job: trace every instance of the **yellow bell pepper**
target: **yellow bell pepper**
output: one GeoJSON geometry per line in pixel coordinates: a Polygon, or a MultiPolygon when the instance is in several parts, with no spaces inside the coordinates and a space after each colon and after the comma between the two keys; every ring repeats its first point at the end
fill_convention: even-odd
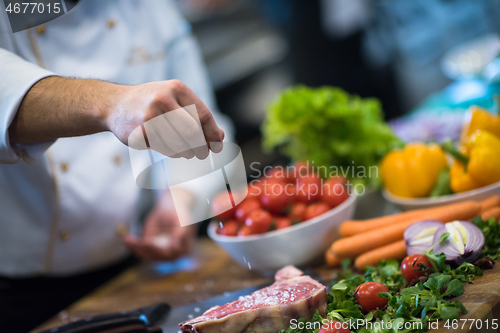
{"type": "Polygon", "coordinates": [[[476,182],[470,175],[470,174],[466,172],[465,165],[457,160],[455,160],[450,169],[450,186],[453,192],[458,193],[475,189],[482,186],[476,182]]]}
{"type": "Polygon", "coordinates": [[[473,106],[470,108],[471,114],[471,118],[468,124],[463,127],[460,143],[465,144],[469,137],[478,130],[484,131],[488,131],[496,136],[500,137],[500,117],[494,114],[483,108],[477,106],[473,106]]]}
{"type": "Polygon", "coordinates": [[[381,163],[381,173],[382,181],[386,189],[393,194],[398,196],[412,198],[429,196],[437,181],[440,172],[447,167],[447,162],[445,154],[439,146],[434,144],[427,145],[423,143],[410,143],[402,150],[395,150],[388,153],[383,159],[381,163]]]}
{"type": "Polygon", "coordinates": [[[497,136],[487,131],[483,130],[478,130],[471,134],[467,139],[464,144],[465,151],[466,155],[469,155],[471,151],[474,147],[483,146],[488,146],[500,152],[500,137],[497,136]]]}
{"type": "Polygon", "coordinates": [[[482,132],[475,136],[475,141],[470,150],[469,162],[467,168],[472,178],[482,186],[485,186],[500,181],[500,139],[488,132],[482,132]]]}
{"type": "Polygon", "coordinates": [[[451,187],[454,192],[461,192],[474,189],[500,181],[500,139],[491,133],[484,130],[478,131],[469,136],[462,149],[465,154],[461,154],[448,145],[449,149],[445,147],[452,155],[461,160],[460,162],[456,160],[450,171],[451,187]]]}

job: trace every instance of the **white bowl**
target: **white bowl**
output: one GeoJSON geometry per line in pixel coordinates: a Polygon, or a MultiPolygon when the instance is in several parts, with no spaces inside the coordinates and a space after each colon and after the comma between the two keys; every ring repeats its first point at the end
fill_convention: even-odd
{"type": "Polygon", "coordinates": [[[386,189],[383,190],[383,195],[385,199],[394,204],[399,208],[404,211],[408,210],[426,208],[444,205],[459,202],[470,200],[479,201],[494,195],[500,195],[500,182],[499,182],[473,190],[444,196],[433,198],[406,198],[393,195],[386,189]]]}
{"type": "Polygon", "coordinates": [[[311,262],[321,256],[331,243],[339,238],[338,228],[342,222],[352,218],[356,203],[356,197],[353,193],[348,199],[338,206],[323,214],[305,222],[297,224],[285,229],[271,231],[264,234],[241,237],[230,237],[217,234],[218,222],[213,220],[208,227],[208,235],[240,264],[245,267],[258,270],[269,270],[278,269],[287,265],[301,266],[311,262]]]}

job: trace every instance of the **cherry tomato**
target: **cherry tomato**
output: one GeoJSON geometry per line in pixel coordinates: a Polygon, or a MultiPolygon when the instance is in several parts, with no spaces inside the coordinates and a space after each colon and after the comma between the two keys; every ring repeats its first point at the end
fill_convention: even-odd
{"type": "Polygon", "coordinates": [[[323,202],[317,202],[319,203],[314,203],[308,206],[304,214],[304,219],[307,220],[311,219],[324,213],[330,210],[331,209],[329,205],[323,202]]]}
{"type": "MultiPolygon", "coordinates": [[[[232,203],[225,192],[216,196],[212,201],[212,211],[219,219],[224,220],[228,220],[233,218],[235,213],[235,207],[232,206],[232,203]],[[230,210],[225,210],[227,207],[233,207],[229,209],[230,210]]],[[[229,190],[228,192],[230,197],[233,197],[233,195],[229,190]]]]}
{"type": "Polygon", "coordinates": [[[261,193],[262,195],[262,184],[261,180],[255,180],[251,182],[250,182],[248,186],[248,191],[247,198],[253,198],[260,199],[261,193]]]}
{"type": "Polygon", "coordinates": [[[299,178],[307,176],[310,172],[310,169],[306,161],[295,162],[292,166],[287,167],[287,171],[286,175],[287,177],[287,181],[291,183],[296,183],[296,182],[299,178]]]}
{"type": "Polygon", "coordinates": [[[260,197],[265,196],[263,195],[268,195],[273,192],[278,193],[285,188],[286,184],[286,183],[281,180],[277,178],[267,178],[265,179],[261,179],[260,182],[259,186],[261,190],[261,194],[260,197]]]}
{"type": "Polygon", "coordinates": [[[219,234],[221,235],[228,236],[237,236],[239,230],[240,224],[234,220],[229,220],[224,223],[222,228],[219,230],[219,234]]]}
{"type": "Polygon", "coordinates": [[[257,199],[253,198],[247,198],[236,207],[235,216],[237,221],[243,223],[250,212],[254,211],[252,210],[260,209],[261,207],[260,203],[257,199]]]}
{"type": "Polygon", "coordinates": [[[255,234],[251,229],[251,228],[245,225],[243,225],[239,231],[238,230],[237,236],[247,236],[255,234]]]}
{"type": "Polygon", "coordinates": [[[251,232],[254,234],[264,233],[268,231],[272,221],[272,216],[267,212],[261,209],[259,209],[251,212],[247,217],[245,221],[245,225],[249,227],[251,232]]]}
{"type": "Polygon", "coordinates": [[[292,184],[289,183],[284,185],[284,193],[288,196],[290,197],[290,201],[293,202],[294,202],[297,194],[296,186],[292,184]]]}
{"type": "Polygon", "coordinates": [[[365,282],[359,286],[355,294],[355,297],[365,313],[367,313],[377,308],[381,308],[388,304],[389,300],[385,298],[379,297],[378,293],[385,292],[389,292],[389,290],[386,286],[381,283],[375,282],[365,282]]]}
{"type": "Polygon", "coordinates": [[[284,229],[290,227],[292,224],[291,220],[289,218],[281,217],[277,217],[279,218],[275,218],[276,228],[279,229],[284,229]]]}
{"type": "Polygon", "coordinates": [[[415,254],[407,256],[402,262],[401,265],[401,272],[404,278],[409,282],[422,276],[432,273],[431,264],[429,260],[425,255],[421,254],[415,254]]]}
{"type": "Polygon", "coordinates": [[[323,185],[321,197],[323,201],[330,205],[331,207],[335,207],[346,200],[348,197],[347,189],[345,185],[345,179],[342,177],[332,177],[323,185]]]}
{"type": "Polygon", "coordinates": [[[297,200],[304,203],[308,204],[314,202],[320,198],[321,190],[321,180],[318,176],[314,175],[307,175],[309,176],[302,177],[297,180],[297,200]]]}
{"type": "Polygon", "coordinates": [[[283,213],[286,208],[290,205],[293,198],[285,193],[285,189],[283,185],[276,193],[274,190],[267,194],[261,195],[261,200],[262,206],[272,213],[279,214],[283,213]]]}
{"type": "Polygon", "coordinates": [[[291,209],[288,215],[289,218],[294,222],[301,222],[305,220],[305,214],[307,206],[305,203],[301,202],[296,202],[292,204],[291,209]]]}
{"type": "Polygon", "coordinates": [[[340,321],[331,321],[322,325],[320,331],[319,329],[318,333],[350,333],[350,329],[349,329],[347,324],[340,321]]]}

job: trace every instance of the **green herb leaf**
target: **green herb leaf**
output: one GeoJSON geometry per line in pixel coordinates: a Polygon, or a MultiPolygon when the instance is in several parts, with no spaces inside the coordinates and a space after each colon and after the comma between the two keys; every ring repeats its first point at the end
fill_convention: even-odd
{"type": "Polygon", "coordinates": [[[451,280],[447,286],[447,290],[443,293],[443,296],[449,296],[447,295],[455,296],[459,296],[463,294],[464,292],[464,288],[462,282],[461,282],[457,279],[453,279],[455,280],[451,280]]]}
{"type": "Polygon", "coordinates": [[[441,309],[441,319],[446,320],[453,319],[457,319],[459,318],[459,314],[457,308],[452,306],[446,306],[441,309]]]}

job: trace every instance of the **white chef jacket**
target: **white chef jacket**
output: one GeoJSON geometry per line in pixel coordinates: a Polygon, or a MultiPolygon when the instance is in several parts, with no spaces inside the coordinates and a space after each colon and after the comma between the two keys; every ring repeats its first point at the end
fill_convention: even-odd
{"type": "MultiPolygon", "coordinates": [[[[187,22],[182,19],[172,3],[167,0],[82,0],[76,7],[66,14],[41,26],[13,34],[8,23],[4,5],[0,1],[0,275],[17,277],[40,275],[69,275],[105,266],[122,259],[127,252],[117,231],[135,219],[139,190],[132,174],[127,148],[108,132],[82,137],[59,139],[55,142],[14,146],[9,142],[8,129],[26,92],[39,80],[50,75],[96,79],[131,85],[176,78],[185,83],[213,110],[214,103],[200,54],[187,22]]],[[[222,116],[214,113],[218,124],[227,132],[230,126],[222,116]]]]}

